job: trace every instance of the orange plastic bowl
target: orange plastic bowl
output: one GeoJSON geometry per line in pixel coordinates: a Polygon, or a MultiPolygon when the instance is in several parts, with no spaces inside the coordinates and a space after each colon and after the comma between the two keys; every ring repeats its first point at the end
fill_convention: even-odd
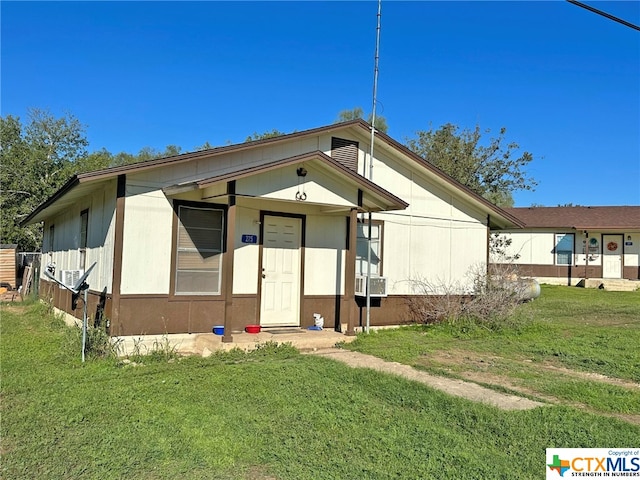
{"type": "Polygon", "coordinates": [[[260,325],[248,325],[245,327],[245,331],[248,333],[255,334],[260,333],[261,329],[260,325]]]}

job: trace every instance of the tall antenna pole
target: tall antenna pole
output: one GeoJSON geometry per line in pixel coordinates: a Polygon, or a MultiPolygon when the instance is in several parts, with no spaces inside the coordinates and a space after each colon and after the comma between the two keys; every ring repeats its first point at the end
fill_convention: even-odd
{"type": "Polygon", "coordinates": [[[377,95],[378,78],[379,68],[379,49],[380,41],[381,19],[381,6],[382,0],[378,0],[377,22],[375,51],[374,64],[374,73],[373,86],[372,103],[371,126],[371,142],[370,147],[369,170],[369,180],[373,181],[373,155],[374,151],[375,123],[376,117],[377,95]]]}
{"type": "MultiPolygon", "coordinates": [[[[378,0],[377,22],[374,67],[374,74],[372,102],[371,127],[370,153],[369,160],[369,180],[373,181],[373,167],[374,149],[377,93],[379,54],[381,16],[381,4],[382,0],[378,0]]],[[[370,328],[371,300],[371,294],[370,290],[371,284],[371,256],[372,234],[372,214],[370,210],[368,215],[367,270],[366,293],[366,325],[365,332],[369,334],[370,328]]]]}

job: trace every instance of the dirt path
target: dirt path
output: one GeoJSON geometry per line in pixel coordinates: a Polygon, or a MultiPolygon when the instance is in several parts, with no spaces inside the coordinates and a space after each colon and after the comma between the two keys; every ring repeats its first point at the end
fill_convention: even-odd
{"type": "Polygon", "coordinates": [[[471,400],[495,406],[505,410],[526,410],[546,405],[545,404],[525,398],[498,392],[470,382],[431,375],[408,366],[395,362],[389,362],[373,356],[336,348],[320,349],[309,353],[342,362],[354,368],[368,368],[401,376],[410,380],[417,381],[450,394],[471,400]]]}

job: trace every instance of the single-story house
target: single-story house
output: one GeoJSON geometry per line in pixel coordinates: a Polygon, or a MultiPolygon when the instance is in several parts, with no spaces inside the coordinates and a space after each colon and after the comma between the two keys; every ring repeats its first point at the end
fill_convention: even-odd
{"type": "Polygon", "coordinates": [[[23,224],[44,222],[41,292],[58,308],[79,316],[82,303],[72,312],[70,294],[43,275],[47,266],[58,279],[71,283],[95,262],[89,277],[90,311],[102,313],[111,335],[125,335],[208,332],[215,325],[225,325],[224,341],[251,323],[269,327],[314,325],[314,312],[324,316],[325,325],[350,333],[364,322],[363,279],[371,257],[372,295],[370,325],[396,324],[407,320],[406,298],[414,294],[410,279],[418,277],[453,283],[469,282],[467,274],[471,266],[488,262],[489,229],[514,229],[521,226],[519,220],[466,188],[384,133],[375,134],[372,180],[369,173],[371,126],[364,121],[355,120],[277,137],[168,157],[74,176],[62,188],[30,214],[23,224]],[[369,212],[372,216],[371,241],[367,240],[369,212]]]}
{"type": "Polygon", "coordinates": [[[503,229],[499,233],[512,241],[506,252],[507,257],[519,257],[513,262],[519,266],[520,274],[537,278],[540,282],[575,285],[586,279],[621,279],[640,280],[640,206],[572,206],[568,207],[545,207],[511,208],[504,209],[522,221],[524,227],[520,229],[503,229]]]}

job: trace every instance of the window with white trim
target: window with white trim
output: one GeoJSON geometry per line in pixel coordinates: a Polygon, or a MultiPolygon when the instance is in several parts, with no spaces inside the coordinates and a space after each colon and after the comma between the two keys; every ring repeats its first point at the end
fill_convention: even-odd
{"type": "MultiPolygon", "coordinates": [[[[367,275],[368,249],[368,240],[369,232],[368,221],[363,222],[359,220],[357,227],[356,262],[356,275],[367,275]]],[[[383,222],[373,220],[371,230],[371,276],[377,276],[381,275],[382,269],[382,238],[383,222]]]]}
{"type": "Polygon", "coordinates": [[[176,250],[175,295],[220,295],[221,287],[222,254],[223,248],[223,227],[224,211],[220,209],[180,205],[178,205],[178,227],[177,231],[176,250]]]}
{"type": "Polygon", "coordinates": [[[569,265],[573,264],[574,242],[574,234],[567,233],[565,234],[555,234],[555,257],[557,265],[569,265]]]}

